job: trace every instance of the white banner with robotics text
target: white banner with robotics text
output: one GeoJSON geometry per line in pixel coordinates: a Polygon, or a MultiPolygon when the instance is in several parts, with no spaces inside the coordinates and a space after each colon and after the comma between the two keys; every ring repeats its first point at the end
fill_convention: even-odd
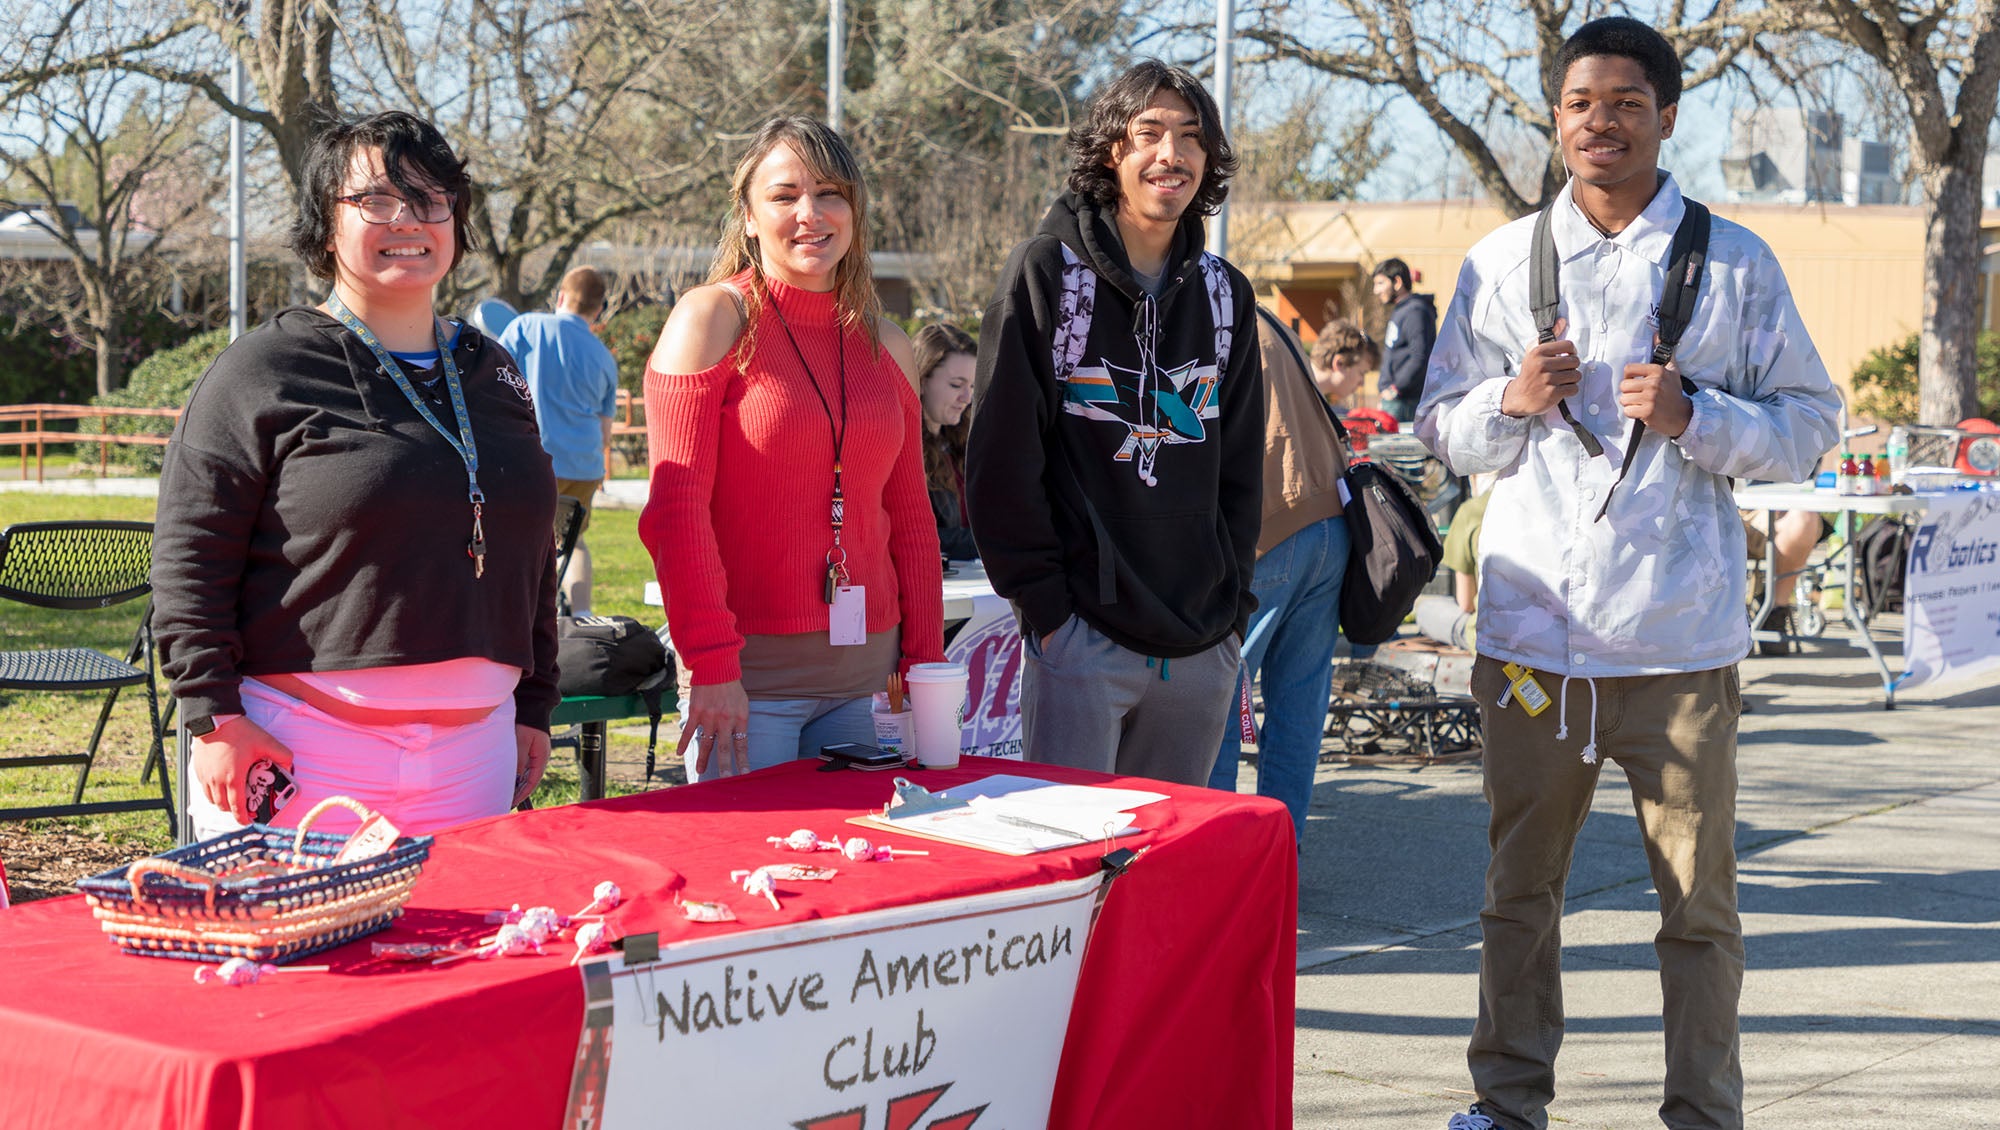
{"type": "Polygon", "coordinates": [[[620,957],[585,964],[586,1013],[566,1127],[599,1128],[755,1126],[826,1130],[1027,1128],[1045,1126],[1092,915],[1104,878],[1095,876],[1042,886],[744,932],[669,946],[656,961],[625,968],[620,957]]]}
{"type": "Polygon", "coordinates": [[[2000,493],[1960,492],[1931,498],[1910,539],[1904,589],[1904,673],[1898,681],[1898,688],[1960,680],[2000,671],[2000,493]]]}

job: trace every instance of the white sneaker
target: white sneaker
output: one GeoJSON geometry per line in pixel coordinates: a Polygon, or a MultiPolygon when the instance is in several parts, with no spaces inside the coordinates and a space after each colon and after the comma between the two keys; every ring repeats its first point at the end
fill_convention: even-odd
{"type": "Polygon", "coordinates": [[[1478,1105],[1474,1104],[1465,1114],[1453,1114],[1445,1130],[1498,1130],[1498,1125],[1493,1119],[1481,1112],[1478,1105]]]}

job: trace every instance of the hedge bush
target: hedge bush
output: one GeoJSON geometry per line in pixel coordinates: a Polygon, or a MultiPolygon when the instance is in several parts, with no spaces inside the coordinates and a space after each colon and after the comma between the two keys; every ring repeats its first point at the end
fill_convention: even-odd
{"type": "MultiPolygon", "coordinates": [[[[1919,417],[1918,363],[1920,335],[1913,333],[1903,340],[1871,352],[1856,369],[1851,382],[1857,396],[1853,408],[1855,414],[1890,423],[1912,423],[1919,417]]],[[[1982,332],[1977,341],[1977,380],[1979,415],[1989,418],[2000,418],[2000,333],[1982,332]]]]}
{"type": "Polygon", "coordinates": [[[607,321],[601,336],[617,360],[621,386],[635,397],[643,397],[643,376],[648,359],[656,345],[671,310],[671,305],[650,304],[621,310],[607,321]]]}
{"type": "MultiPolygon", "coordinates": [[[[195,382],[230,342],[227,328],[205,331],[178,346],[152,354],[132,370],[126,388],[92,399],[94,405],[111,407],[182,408],[195,382]]],[[[175,420],[169,417],[120,417],[84,422],[98,426],[88,429],[97,433],[103,425],[109,425],[112,435],[170,435],[175,420]]],[[[139,473],[156,474],[160,470],[163,447],[149,445],[111,445],[109,461],[139,473]]]]}

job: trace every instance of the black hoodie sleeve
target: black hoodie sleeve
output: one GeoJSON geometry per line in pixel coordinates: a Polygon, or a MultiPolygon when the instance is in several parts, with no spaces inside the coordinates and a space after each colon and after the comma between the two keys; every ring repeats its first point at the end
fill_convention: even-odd
{"type": "Polygon", "coordinates": [[[995,591],[1016,604],[1031,631],[1045,635],[1060,626],[1072,613],[1061,543],[1054,526],[1044,472],[1049,455],[1044,443],[1051,433],[1058,408],[1050,343],[1040,328],[1052,323],[1046,297],[1059,285],[1061,257],[1054,238],[1038,237],[1020,245],[1010,258],[982,322],[976,372],[975,405],[966,454],[966,505],[979,553],[995,591]]]}
{"type": "Polygon", "coordinates": [[[238,619],[239,586],[249,551],[252,530],[269,483],[270,451],[255,413],[242,407],[259,401],[245,392],[274,361],[269,333],[248,336],[226,349],[198,381],[165,451],[159,486],[151,574],[153,588],[151,621],[160,649],[161,668],[188,719],[242,713],[239,664],[245,654],[238,619]]]}
{"type": "Polygon", "coordinates": [[[1254,294],[1247,278],[1230,266],[1237,309],[1228,369],[1223,382],[1220,414],[1222,422],[1220,475],[1217,500],[1228,532],[1240,582],[1234,628],[1239,640],[1247,635],[1247,624],[1257,605],[1252,588],[1262,517],[1263,470],[1266,440],[1266,400],[1254,294]]]}

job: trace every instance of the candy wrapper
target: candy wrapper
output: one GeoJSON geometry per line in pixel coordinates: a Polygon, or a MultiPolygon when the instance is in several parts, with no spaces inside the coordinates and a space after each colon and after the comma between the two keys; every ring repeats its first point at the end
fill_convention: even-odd
{"type": "Polygon", "coordinates": [[[600,921],[583,924],[577,929],[574,939],[577,951],[570,964],[574,966],[588,957],[607,952],[612,949],[617,940],[617,936],[610,927],[600,921]]]}
{"type": "Polygon", "coordinates": [[[677,900],[684,916],[687,920],[700,923],[717,923],[737,921],[737,917],[732,908],[725,904],[714,902],[677,900]]]}
{"type": "Polygon", "coordinates": [[[217,965],[201,964],[194,970],[193,979],[198,984],[216,983],[233,987],[239,987],[257,984],[265,977],[282,973],[325,972],[330,968],[326,965],[283,967],[271,964],[261,964],[242,957],[233,957],[217,965]]]}
{"type": "Polygon", "coordinates": [[[580,918],[602,914],[618,907],[623,901],[622,891],[616,883],[606,880],[597,884],[593,891],[593,901],[569,917],[580,918]]]}

